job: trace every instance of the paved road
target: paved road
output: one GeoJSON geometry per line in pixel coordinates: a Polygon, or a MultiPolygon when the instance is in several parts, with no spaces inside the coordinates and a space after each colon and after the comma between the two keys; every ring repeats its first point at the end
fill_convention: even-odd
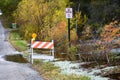
{"type": "Polygon", "coordinates": [[[7,40],[7,35],[9,32],[9,31],[4,29],[0,21],[0,80],[43,80],[39,74],[39,73],[32,69],[30,64],[29,63],[25,64],[15,63],[16,62],[11,62],[4,60],[3,56],[7,54],[12,54],[16,52],[16,51],[10,44],[7,40]]]}
{"type": "Polygon", "coordinates": [[[10,44],[7,39],[8,36],[7,35],[9,32],[9,30],[5,30],[2,25],[0,21],[0,55],[11,54],[13,52],[15,52],[15,50],[10,44]]]}

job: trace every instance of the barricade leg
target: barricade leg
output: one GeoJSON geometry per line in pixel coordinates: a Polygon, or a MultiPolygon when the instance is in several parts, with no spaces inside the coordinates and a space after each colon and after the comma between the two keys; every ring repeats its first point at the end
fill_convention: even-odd
{"type": "MultiPolygon", "coordinates": [[[[50,51],[52,51],[52,55],[54,59],[54,48],[50,51]]],[[[54,44],[54,40],[52,40],[53,45],[54,44]]]]}
{"type": "Polygon", "coordinates": [[[32,47],[31,59],[31,63],[33,64],[33,49],[32,47]]]}
{"type": "Polygon", "coordinates": [[[52,49],[52,55],[54,59],[54,49],[52,49]]]}

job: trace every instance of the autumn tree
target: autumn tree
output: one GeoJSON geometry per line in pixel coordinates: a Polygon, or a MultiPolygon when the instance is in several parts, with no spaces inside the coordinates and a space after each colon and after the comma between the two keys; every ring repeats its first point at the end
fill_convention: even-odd
{"type": "Polygon", "coordinates": [[[5,22],[2,22],[7,24],[3,24],[7,26],[11,25],[12,22],[14,22],[14,18],[13,18],[12,14],[17,8],[18,3],[22,0],[0,0],[0,8],[3,14],[2,15],[3,18],[1,19],[5,19],[3,21],[5,22]]]}
{"type": "MultiPolygon", "coordinates": [[[[67,5],[67,2],[69,2],[69,0],[22,0],[19,4],[17,9],[13,15],[14,16],[16,21],[20,27],[20,33],[23,38],[29,41],[31,40],[31,35],[33,32],[38,34],[36,35],[38,35],[36,40],[47,41],[51,41],[53,39],[55,43],[56,50],[54,51],[57,53],[66,53],[68,48],[67,29],[67,19],[65,17],[65,9],[67,5]]],[[[74,29],[72,30],[71,31],[71,41],[75,41],[73,40],[76,39],[76,34],[74,29]]]]}
{"type": "Polygon", "coordinates": [[[82,59],[84,61],[94,61],[99,65],[105,63],[109,64],[109,65],[111,64],[113,59],[112,60],[113,56],[110,55],[115,55],[111,53],[113,52],[111,52],[114,47],[115,44],[120,45],[119,42],[120,41],[116,39],[119,38],[120,34],[119,22],[116,19],[116,21],[109,23],[111,24],[105,25],[105,26],[101,32],[98,36],[99,37],[98,39],[94,38],[93,31],[92,32],[92,27],[88,25],[86,25],[84,31],[82,31],[82,35],[79,40],[78,51],[79,59],[82,59]]]}
{"type": "Polygon", "coordinates": [[[78,37],[79,39],[80,37],[82,33],[81,33],[84,29],[85,24],[86,25],[87,20],[87,16],[86,15],[82,15],[82,12],[76,12],[74,15],[74,16],[71,23],[72,25],[71,24],[71,29],[76,29],[76,33],[78,37]]]}
{"type": "MultiPolygon", "coordinates": [[[[82,16],[85,15],[87,16],[88,20],[87,19],[87,24],[91,25],[93,28],[92,28],[94,32],[94,34],[97,34],[97,33],[102,26],[102,29],[104,25],[110,23],[112,21],[117,20],[115,19],[120,20],[120,14],[119,16],[120,12],[120,5],[119,7],[120,1],[118,0],[69,0],[72,2],[71,7],[73,8],[74,12],[75,15],[76,11],[79,12],[81,11],[82,12],[82,16]]],[[[82,31],[82,29],[78,29],[81,31],[82,31]]],[[[98,36],[100,35],[96,35],[98,36]]]]}
{"type": "Polygon", "coordinates": [[[13,11],[16,10],[18,3],[22,0],[13,0],[15,1],[11,0],[0,0],[0,9],[2,10],[3,14],[3,15],[7,16],[10,15],[8,16],[12,15],[13,11]]]}
{"type": "Polygon", "coordinates": [[[108,25],[105,26],[103,32],[102,31],[100,38],[101,36],[100,40],[99,40],[95,43],[100,47],[97,49],[101,50],[101,55],[106,56],[107,63],[110,64],[110,59],[109,55],[111,52],[111,51],[113,48],[114,43],[117,43],[116,38],[119,37],[120,33],[119,34],[120,29],[118,25],[117,26],[118,22],[119,21],[116,21],[112,22],[108,25]]]}
{"type": "MultiPolygon", "coordinates": [[[[29,31],[26,29],[24,29],[30,26],[27,26],[27,24],[31,25],[31,28],[33,25],[36,29],[35,31],[38,35],[40,37],[38,38],[42,40],[44,39],[48,36],[48,32],[46,31],[50,31],[52,27],[54,27],[58,25],[60,23],[58,22],[65,21],[65,15],[63,15],[65,10],[66,2],[65,4],[66,0],[62,0],[58,1],[60,0],[38,0],[40,1],[36,0],[22,0],[19,5],[17,10],[16,11],[13,15],[16,17],[16,21],[20,26],[22,25],[22,27],[21,27],[20,28],[23,34],[22,36],[26,37],[24,35],[28,33],[30,34],[34,31],[31,30],[29,31]],[[24,28],[22,28],[23,26],[24,28]]],[[[29,36],[28,36],[29,38],[28,39],[31,37],[29,36]]]]}

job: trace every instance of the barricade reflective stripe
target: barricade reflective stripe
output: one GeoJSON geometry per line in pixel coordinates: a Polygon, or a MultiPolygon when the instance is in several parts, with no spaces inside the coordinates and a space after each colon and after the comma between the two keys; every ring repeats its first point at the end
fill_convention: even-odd
{"type": "Polygon", "coordinates": [[[31,47],[34,48],[49,49],[54,49],[54,43],[52,42],[45,42],[37,41],[33,41],[31,47]]]}

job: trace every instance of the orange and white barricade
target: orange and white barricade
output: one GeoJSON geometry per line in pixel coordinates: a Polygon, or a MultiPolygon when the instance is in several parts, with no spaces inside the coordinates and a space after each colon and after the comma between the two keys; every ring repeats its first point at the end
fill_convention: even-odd
{"type": "Polygon", "coordinates": [[[31,55],[31,61],[33,64],[33,50],[34,48],[45,49],[50,49],[53,57],[54,57],[54,43],[52,39],[52,42],[47,42],[35,41],[32,40],[31,43],[32,54],[31,55]]]}

